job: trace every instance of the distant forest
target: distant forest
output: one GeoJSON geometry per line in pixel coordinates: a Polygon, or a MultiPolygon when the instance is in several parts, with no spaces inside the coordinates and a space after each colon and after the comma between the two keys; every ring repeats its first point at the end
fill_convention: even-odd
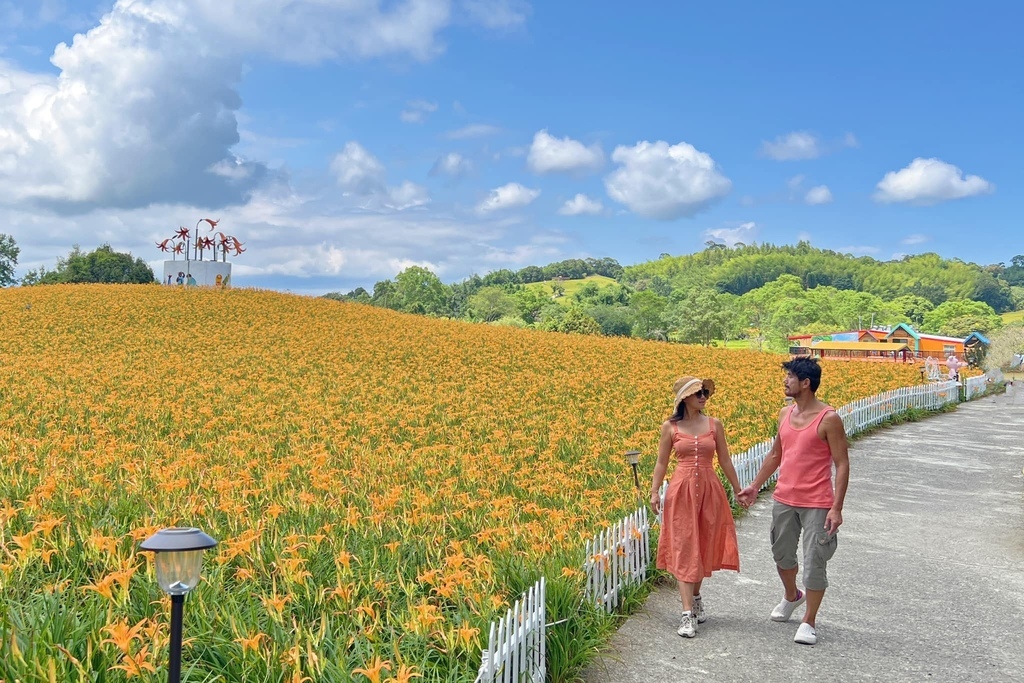
{"type": "Polygon", "coordinates": [[[887,262],[825,250],[801,242],[794,246],[738,245],[732,248],[711,242],[701,252],[677,256],[663,254],[659,259],[624,267],[612,258],[568,260],[516,270],[500,270],[447,285],[425,268],[412,267],[374,285],[372,292],[359,288],[345,294],[333,293],[324,296],[427,315],[566,332],[640,337],[706,345],[744,339],[757,348],[785,349],[787,335],[800,332],[821,332],[906,322],[925,332],[964,337],[971,332],[991,333],[1002,325],[999,313],[1024,309],[1024,255],[1013,256],[1009,266],[1003,263],[984,266],[928,253],[887,262]],[[567,295],[562,280],[576,280],[600,275],[577,286],[567,295]]]}

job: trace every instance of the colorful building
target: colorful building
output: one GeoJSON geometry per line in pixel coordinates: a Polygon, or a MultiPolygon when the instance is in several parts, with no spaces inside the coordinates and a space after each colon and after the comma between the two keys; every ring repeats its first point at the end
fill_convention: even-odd
{"type": "Polygon", "coordinates": [[[952,356],[962,361],[967,359],[968,350],[975,354],[980,347],[988,346],[989,340],[981,334],[974,332],[965,339],[917,332],[909,324],[901,323],[891,328],[879,329],[864,329],[823,334],[801,334],[788,336],[791,354],[833,358],[912,361],[917,358],[933,358],[940,361],[952,356]]]}
{"type": "Polygon", "coordinates": [[[964,339],[916,332],[909,324],[901,323],[894,327],[884,338],[889,343],[905,343],[917,357],[931,357],[939,359],[944,359],[951,356],[964,360],[964,339]]]}

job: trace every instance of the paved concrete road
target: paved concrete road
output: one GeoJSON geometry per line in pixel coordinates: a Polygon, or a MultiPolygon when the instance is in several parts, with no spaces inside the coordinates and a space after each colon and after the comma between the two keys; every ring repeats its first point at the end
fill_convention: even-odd
{"type": "Polygon", "coordinates": [[[767,616],[782,594],[768,544],[771,502],[765,494],[738,525],[742,573],[720,572],[705,582],[702,594],[710,617],[693,640],[675,635],[681,609],[674,583],[657,587],[641,611],[628,619],[614,637],[609,649],[584,673],[587,683],[694,681],[818,682],[828,681],[1024,681],[1024,406],[1014,405],[1003,395],[961,405],[957,411],[878,431],[851,444],[851,479],[838,551],[829,566],[830,587],[818,617],[819,643],[814,647],[795,644],[792,639],[804,610],[800,607],[788,624],[772,623],[767,616]]]}

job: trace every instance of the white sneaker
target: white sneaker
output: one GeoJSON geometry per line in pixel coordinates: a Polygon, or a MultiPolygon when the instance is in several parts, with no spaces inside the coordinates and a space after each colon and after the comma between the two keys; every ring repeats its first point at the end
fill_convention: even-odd
{"type": "Polygon", "coordinates": [[[694,609],[693,611],[698,624],[703,623],[708,619],[704,609],[701,596],[694,596],[694,609]]]}
{"type": "Polygon", "coordinates": [[[784,599],[775,607],[771,613],[770,617],[772,621],[781,622],[788,621],[792,615],[795,609],[805,602],[806,598],[806,592],[801,592],[798,596],[797,600],[791,601],[784,599]]]}
{"type": "Polygon", "coordinates": [[[801,623],[794,638],[794,642],[801,644],[814,645],[817,643],[816,628],[807,623],[801,623]]]}
{"type": "Polygon", "coordinates": [[[677,634],[682,637],[691,638],[695,637],[696,633],[696,620],[691,612],[687,611],[688,612],[683,612],[679,628],[677,630],[677,634]]]}

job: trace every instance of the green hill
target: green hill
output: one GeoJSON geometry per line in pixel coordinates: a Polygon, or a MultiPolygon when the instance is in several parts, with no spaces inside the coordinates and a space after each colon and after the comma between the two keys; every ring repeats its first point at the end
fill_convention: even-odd
{"type": "Polygon", "coordinates": [[[664,289],[684,289],[695,281],[700,281],[724,293],[741,295],[775,281],[782,275],[798,276],[805,290],[820,286],[864,292],[888,300],[909,295],[923,297],[936,306],[946,300],[967,299],[988,303],[997,313],[1015,310],[1012,288],[1020,266],[1004,268],[1000,265],[982,266],[957,259],[945,259],[934,253],[920,254],[893,261],[884,261],[816,248],[804,241],[795,245],[739,245],[733,248],[717,244],[697,253],[678,256],[664,255],[659,259],[625,267],[621,280],[625,283],[640,288],[647,286],[664,289]]]}

